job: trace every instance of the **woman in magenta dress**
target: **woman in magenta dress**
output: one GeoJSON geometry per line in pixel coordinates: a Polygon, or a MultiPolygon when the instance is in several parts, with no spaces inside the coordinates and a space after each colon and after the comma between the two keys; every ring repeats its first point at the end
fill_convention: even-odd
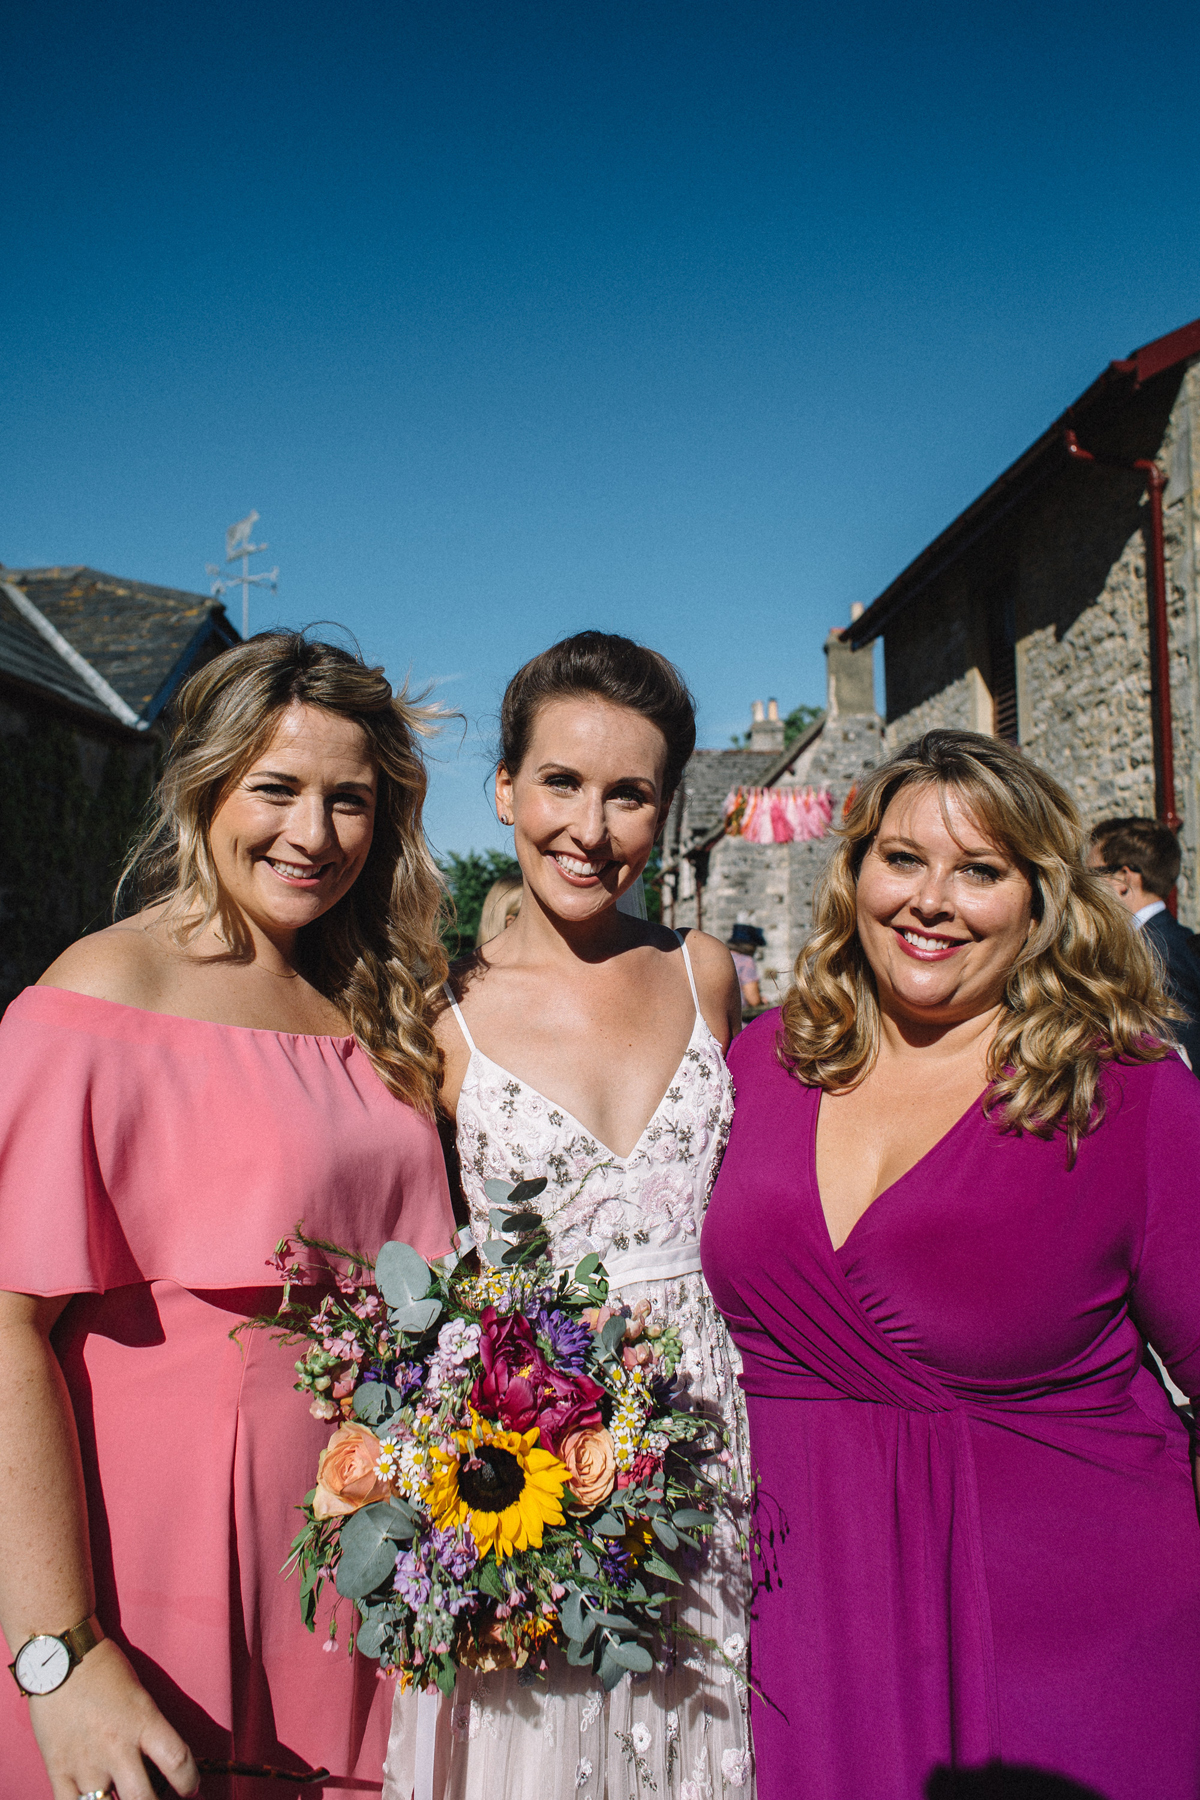
{"type": "MultiPolygon", "coordinates": [[[[302,1625],[296,1588],[279,1574],[331,1423],[309,1415],[294,1390],[294,1354],[261,1332],[230,1340],[238,1321],[278,1305],[281,1274],[268,1263],[277,1240],[296,1227],[374,1253],[386,1238],[403,1237],[428,1258],[449,1249],[453,1224],[432,1107],[437,1062],[423,992],[445,972],[436,932],[440,887],[419,827],[426,778],[414,735],[426,722],[375,670],[340,649],[277,632],[230,650],[187,683],[158,795],[157,817],[131,868],[145,910],[74,946],[10,1006],[0,1027],[4,1080],[0,1103],[0,1464],[5,1472],[0,1624],[29,1698],[7,1676],[0,1701],[0,1792],[30,1800],[119,1792],[120,1800],[152,1800],[143,1756],[182,1794],[197,1791],[198,1760],[332,1771],[322,1792],[380,1792],[391,1694],[368,1663],[323,1651],[302,1625]]],[[[205,1795],[257,1795],[261,1779],[205,1775],[205,1795]]],[[[271,1782],[273,1794],[302,1794],[294,1783],[271,1782]]]]}
{"type": "Polygon", "coordinates": [[[1078,815],[1059,786],[1015,751],[975,734],[936,731],[901,752],[863,784],[817,901],[815,927],[786,1007],[751,1024],[730,1053],[737,1100],[731,1139],[703,1230],[704,1271],[742,1353],[757,1487],[751,1705],[762,1800],[910,1800],[957,1791],[952,1771],[994,1764],[1025,1770],[1021,1794],[1067,1791],[1119,1800],[1195,1800],[1200,1790],[1200,1535],[1187,1430],[1152,1370],[1148,1342],[1186,1394],[1200,1394],[1200,1092],[1170,1044],[1170,1008],[1148,951],[1085,863],[1078,815]]]}

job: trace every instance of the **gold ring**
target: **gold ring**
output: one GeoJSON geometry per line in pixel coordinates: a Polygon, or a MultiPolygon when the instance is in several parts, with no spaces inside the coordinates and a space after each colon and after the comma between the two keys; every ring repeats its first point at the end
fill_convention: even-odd
{"type": "Polygon", "coordinates": [[[79,1795],[79,1800],[111,1800],[113,1789],[111,1784],[101,1789],[90,1790],[79,1795]]]}

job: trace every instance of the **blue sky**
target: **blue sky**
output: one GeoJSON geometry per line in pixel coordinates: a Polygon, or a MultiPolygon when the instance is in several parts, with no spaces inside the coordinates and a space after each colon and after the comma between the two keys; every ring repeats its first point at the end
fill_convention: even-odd
{"type": "Polygon", "coordinates": [[[485,801],[487,753],[503,682],[520,662],[562,633],[591,624],[640,636],[680,662],[700,701],[701,742],[725,744],[757,697],[820,702],[824,633],[886,582],[1114,357],[1200,314],[1200,145],[1192,100],[1200,21],[1193,5],[1033,4],[779,5],[760,0],[465,0],[66,5],[6,8],[0,312],[0,559],[12,566],[74,562],[201,591],[228,524],[255,507],[281,574],[279,597],[255,605],[254,623],[340,620],[391,673],[427,680],[471,722],[437,751],[428,824],[441,850],[502,843],[485,801]]]}

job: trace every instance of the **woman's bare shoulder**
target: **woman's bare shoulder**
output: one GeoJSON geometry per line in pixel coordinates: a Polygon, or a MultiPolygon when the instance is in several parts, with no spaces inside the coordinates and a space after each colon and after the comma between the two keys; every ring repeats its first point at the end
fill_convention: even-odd
{"type": "Polygon", "coordinates": [[[171,952],[156,924],[156,908],[80,939],[68,947],[41,976],[38,985],[56,987],[90,997],[151,1009],[162,987],[171,952]]]}
{"type": "Polygon", "coordinates": [[[732,982],[736,984],[736,974],[731,955],[726,945],[712,935],[692,928],[684,933],[684,938],[698,986],[710,981],[715,988],[725,988],[732,982]]]}
{"type": "Polygon", "coordinates": [[[711,1029],[726,1048],[741,1027],[741,990],[729,950],[715,937],[698,930],[687,930],[685,941],[694,976],[701,1009],[711,1029]]]}

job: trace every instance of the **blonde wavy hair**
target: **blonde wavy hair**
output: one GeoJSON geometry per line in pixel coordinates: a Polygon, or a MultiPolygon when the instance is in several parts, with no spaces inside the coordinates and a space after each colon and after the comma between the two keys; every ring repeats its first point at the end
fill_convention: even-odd
{"type": "Polygon", "coordinates": [[[1086,840],[1077,810],[1061,785],[1019,752],[998,740],[965,731],[938,730],[910,743],[872,772],[857,789],[814,901],[814,930],[795,964],[794,982],[783,1008],[780,1058],[804,1082],[834,1091],[852,1088],[869,1073],[879,1050],[880,1016],[875,979],[858,936],[856,887],[859,870],[890,803],[907,787],[929,787],[958,797],[993,843],[1024,866],[1032,885],[1032,927],[1006,983],[1001,1016],[989,1053],[986,1110],[1003,1129],[1048,1137],[1063,1128],[1073,1157],[1080,1137],[1095,1128],[1103,1114],[1100,1068],[1116,1058],[1139,1063],[1163,1058],[1174,1045],[1168,1021],[1182,1016],[1165,991],[1158,959],[1103,881],[1085,867],[1086,840]]]}
{"type": "Polygon", "coordinates": [[[433,1112],[440,1066],[428,1009],[448,970],[440,936],[446,892],[421,828],[427,777],[418,739],[433,731],[439,712],[394,693],[382,670],[342,648],[291,632],[266,632],[219,655],[186,681],[174,705],[170,740],[143,831],[127,857],[113,906],[118,915],[152,904],[164,905],[163,921],[181,946],[217,921],[233,955],[245,947],[245,930],[220,888],[209,844],[210,823],[223,798],[268,745],[284,712],[295,702],[321,707],[360,726],[379,771],[374,830],[368,857],[354,885],[331,909],[299,934],[305,976],[343,1012],[366,1055],[392,1094],[427,1113],[433,1112]]]}

